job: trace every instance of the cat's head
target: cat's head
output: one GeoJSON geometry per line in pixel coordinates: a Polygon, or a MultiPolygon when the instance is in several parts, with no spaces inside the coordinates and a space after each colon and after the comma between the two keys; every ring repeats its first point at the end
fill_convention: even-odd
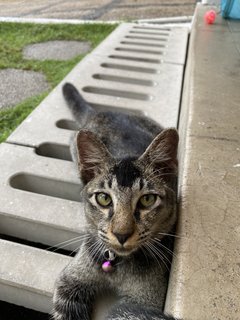
{"type": "Polygon", "coordinates": [[[124,256],[128,255],[142,247],[146,246],[155,238],[160,239],[167,233],[171,231],[176,220],[176,197],[173,185],[173,181],[176,176],[177,166],[177,155],[178,135],[176,129],[166,129],[161,132],[152,142],[146,150],[139,158],[118,160],[114,159],[105,146],[92,132],[85,130],[81,130],[77,136],[78,162],[80,174],[84,184],[85,212],[87,220],[91,227],[92,232],[104,244],[107,249],[114,251],[117,255],[124,256]]]}

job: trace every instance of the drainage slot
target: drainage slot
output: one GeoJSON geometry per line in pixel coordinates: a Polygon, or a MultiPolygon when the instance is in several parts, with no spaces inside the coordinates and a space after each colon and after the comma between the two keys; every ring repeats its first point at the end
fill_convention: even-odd
{"type": "Polygon", "coordinates": [[[91,106],[97,110],[97,111],[102,112],[110,111],[111,112],[118,112],[128,114],[134,114],[139,116],[143,116],[143,112],[140,110],[133,109],[129,109],[121,107],[116,107],[105,105],[93,103],[91,103],[91,106]]]}
{"type": "Polygon", "coordinates": [[[61,129],[73,130],[75,131],[79,130],[79,125],[75,122],[73,120],[69,120],[64,119],[60,120],[56,122],[56,126],[61,129]]]}
{"type": "Polygon", "coordinates": [[[28,308],[3,301],[0,301],[1,319],[4,320],[9,319],[13,320],[20,319],[29,319],[48,320],[49,318],[49,314],[42,312],[33,310],[28,308]]]}
{"type": "Polygon", "coordinates": [[[117,82],[122,83],[132,84],[137,85],[147,86],[151,87],[154,86],[154,82],[153,81],[140,79],[134,78],[124,77],[116,76],[101,74],[94,74],[93,77],[95,79],[109,81],[117,82]]]}
{"type": "Polygon", "coordinates": [[[120,44],[129,45],[137,46],[150,47],[164,47],[167,45],[161,44],[156,44],[152,43],[140,42],[124,41],[123,41],[119,43],[122,43],[120,44]]]}
{"type": "Polygon", "coordinates": [[[123,48],[115,48],[116,51],[129,52],[143,53],[147,54],[162,55],[165,53],[163,51],[159,51],[145,50],[139,49],[123,48]]]}
{"type": "Polygon", "coordinates": [[[150,68],[138,67],[137,67],[126,65],[106,63],[104,63],[100,65],[104,68],[106,68],[120,70],[125,70],[137,72],[144,73],[153,74],[157,74],[158,72],[158,70],[150,68]]]}
{"type": "Polygon", "coordinates": [[[128,33],[134,34],[149,35],[157,35],[167,37],[169,36],[169,33],[167,32],[157,32],[149,31],[151,32],[145,31],[131,31],[128,33]]]}
{"type": "Polygon", "coordinates": [[[161,63],[161,60],[159,59],[142,58],[136,57],[130,57],[118,55],[110,55],[109,58],[113,59],[117,59],[133,61],[139,62],[150,63],[159,63],[157,64],[161,63]]]}
{"type": "Polygon", "coordinates": [[[168,39],[160,37],[155,37],[139,36],[126,36],[124,37],[128,39],[147,40],[151,40],[155,41],[164,42],[168,41],[168,39]]]}
{"type": "MultiPolygon", "coordinates": [[[[140,110],[133,109],[129,109],[122,107],[114,107],[110,105],[101,104],[95,103],[88,103],[98,112],[118,112],[128,114],[133,114],[141,116],[143,115],[143,112],[140,110]]],[[[67,124],[65,129],[64,125],[61,127],[64,129],[70,130],[67,122],[72,120],[63,119],[65,120],[61,120],[63,124],[67,124]]],[[[69,155],[69,156],[66,155],[64,160],[68,160],[67,157],[70,160],[71,155],[69,150],[68,149],[69,155]]],[[[154,82],[153,81],[153,85],[155,86],[158,84],[154,82]]],[[[53,154],[53,151],[51,151],[49,152],[53,154]]],[[[59,155],[59,159],[61,159],[60,157],[59,155]]],[[[58,158],[57,155],[56,158],[58,158]]],[[[48,156],[47,154],[46,156],[48,156]]],[[[54,147],[55,149],[55,146],[54,147]]],[[[54,155],[53,156],[54,158],[54,155]]]]}
{"type": "MultiPolygon", "coordinates": [[[[69,147],[70,146],[57,144],[51,143],[43,143],[37,148],[36,149],[36,153],[41,156],[47,157],[64,160],[71,161],[72,161],[72,159],[69,147]]],[[[69,120],[65,120],[66,122],[69,120]]]]}
{"type": "Polygon", "coordinates": [[[120,98],[124,98],[138,100],[147,101],[151,99],[149,95],[145,94],[128,91],[118,90],[103,88],[96,87],[92,87],[88,86],[89,87],[84,87],[82,90],[85,92],[98,94],[101,95],[106,95],[120,98]]]}
{"type": "Polygon", "coordinates": [[[133,29],[144,30],[151,30],[158,31],[158,30],[162,31],[166,31],[170,32],[172,30],[169,28],[165,28],[165,27],[163,28],[159,27],[161,28],[152,27],[136,26],[134,26],[133,29]]]}
{"type": "Polygon", "coordinates": [[[64,199],[77,202],[81,202],[80,199],[81,186],[79,181],[79,185],[74,183],[57,180],[52,179],[34,175],[26,173],[19,173],[11,178],[9,182],[12,188],[29,192],[48,196],[58,198],[64,199]]]}
{"type": "MultiPolygon", "coordinates": [[[[54,252],[68,256],[75,256],[76,252],[64,249],[63,249],[60,247],[55,246],[49,247],[49,245],[24,239],[9,235],[4,234],[0,234],[0,239],[1,239],[28,246],[44,250],[54,252]]],[[[69,240],[68,242],[70,242],[69,240]]]]}

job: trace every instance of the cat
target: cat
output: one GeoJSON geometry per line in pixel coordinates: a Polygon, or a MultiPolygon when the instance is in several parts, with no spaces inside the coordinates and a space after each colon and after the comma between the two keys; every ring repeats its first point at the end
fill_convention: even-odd
{"type": "Polygon", "coordinates": [[[171,254],[170,237],[166,236],[173,231],[177,219],[176,208],[176,190],[178,133],[174,128],[164,129],[151,119],[143,116],[112,111],[97,111],[85,101],[76,88],[71,83],[66,83],[63,87],[63,95],[79,126],[80,130],[74,137],[71,144],[71,151],[73,159],[76,163],[83,186],[82,195],[86,219],[88,226],[85,232],[84,240],[72,261],[62,272],[57,280],[53,300],[54,304],[53,319],[58,320],[91,320],[94,307],[94,303],[98,297],[113,292],[119,296],[119,301],[112,307],[105,319],[110,320],[174,320],[171,316],[164,315],[162,311],[166,293],[168,269],[171,254]]]}

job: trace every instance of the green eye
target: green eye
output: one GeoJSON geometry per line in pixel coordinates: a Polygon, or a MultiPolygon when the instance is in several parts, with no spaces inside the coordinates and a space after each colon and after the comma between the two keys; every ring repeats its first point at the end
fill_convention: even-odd
{"type": "Polygon", "coordinates": [[[139,200],[140,205],[144,208],[147,208],[151,206],[156,202],[157,198],[157,196],[153,194],[145,194],[147,195],[143,195],[139,200]]]}
{"type": "Polygon", "coordinates": [[[112,201],[111,197],[108,194],[104,193],[99,193],[97,194],[96,195],[96,200],[99,205],[103,207],[107,207],[111,205],[112,201]]]}

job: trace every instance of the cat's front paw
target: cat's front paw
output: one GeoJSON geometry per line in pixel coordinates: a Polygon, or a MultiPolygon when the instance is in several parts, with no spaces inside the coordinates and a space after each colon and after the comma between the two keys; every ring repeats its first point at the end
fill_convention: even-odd
{"type": "Polygon", "coordinates": [[[96,292],[96,286],[92,283],[87,284],[77,281],[77,279],[63,277],[59,279],[58,284],[55,290],[53,300],[53,309],[52,316],[54,320],[90,320],[93,308],[93,304],[95,300],[96,292]]]}
{"type": "Polygon", "coordinates": [[[52,314],[52,319],[55,320],[89,320],[91,319],[89,311],[85,305],[81,305],[71,300],[67,300],[69,301],[55,301],[54,306],[52,314]]]}
{"type": "Polygon", "coordinates": [[[51,315],[51,318],[49,319],[54,320],[66,320],[66,317],[63,315],[55,311],[53,311],[51,315]]]}

